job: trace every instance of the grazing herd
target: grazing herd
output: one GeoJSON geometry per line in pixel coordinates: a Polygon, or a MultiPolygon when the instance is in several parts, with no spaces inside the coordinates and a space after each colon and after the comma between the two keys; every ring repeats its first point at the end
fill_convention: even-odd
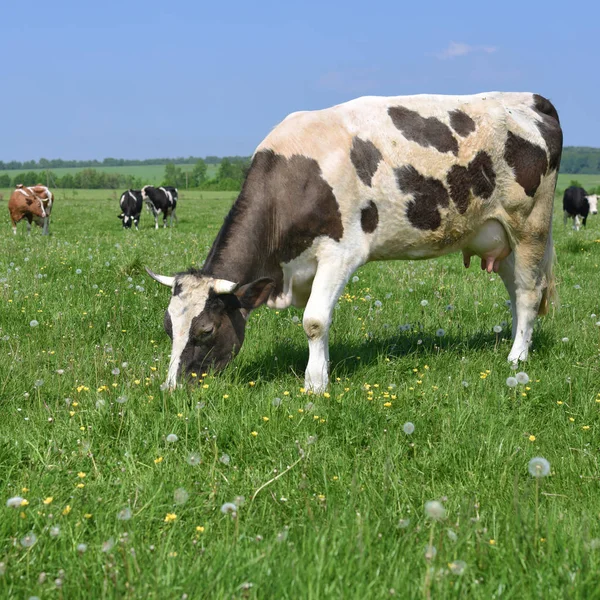
{"type": "MultiPolygon", "coordinates": [[[[279,310],[292,306],[304,308],[303,326],[308,339],[309,359],[305,374],[305,390],[322,393],[328,386],[329,332],[335,305],[353,272],[368,261],[426,259],[462,251],[464,265],[469,268],[472,255],[480,257],[482,270],[499,273],[511,300],[513,344],[507,359],[514,364],[527,358],[537,315],[545,314],[554,292],[552,214],[563,140],[558,114],[551,102],[538,94],[493,92],[469,96],[364,97],[323,110],[292,113],[270,132],[256,150],[241,192],[226,218],[201,270],[193,269],[168,276],[147,272],[157,281],[171,288],[172,294],[163,324],[173,344],[165,387],[173,389],[193,372],[223,369],[241,348],[249,314],[263,304],[279,310]]],[[[161,213],[164,227],[176,220],[177,188],[145,186],[140,190],[126,190],[120,200],[122,226],[138,228],[144,202],[154,217],[156,230],[161,213]]],[[[43,226],[47,234],[53,197],[47,186],[17,187],[9,202],[13,231],[23,218],[43,226]]],[[[577,187],[566,189],[563,204],[565,223],[572,217],[576,228],[597,210],[597,197],[577,187]]]]}

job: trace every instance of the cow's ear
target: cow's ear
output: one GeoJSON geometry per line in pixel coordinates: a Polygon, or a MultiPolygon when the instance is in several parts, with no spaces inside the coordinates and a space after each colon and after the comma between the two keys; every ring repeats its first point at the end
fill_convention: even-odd
{"type": "Polygon", "coordinates": [[[257,308],[266,302],[273,291],[275,287],[275,280],[268,278],[261,278],[252,282],[239,287],[234,293],[240,302],[242,308],[249,310],[257,308]]]}

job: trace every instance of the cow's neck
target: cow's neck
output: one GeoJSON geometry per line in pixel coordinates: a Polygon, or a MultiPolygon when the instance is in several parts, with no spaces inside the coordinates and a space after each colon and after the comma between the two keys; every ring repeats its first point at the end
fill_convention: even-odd
{"type": "Polygon", "coordinates": [[[251,200],[243,189],[226,218],[213,244],[202,270],[204,274],[221,279],[225,279],[241,284],[248,283],[262,277],[269,277],[275,280],[277,292],[281,289],[283,275],[277,256],[277,248],[274,248],[272,231],[273,225],[272,208],[254,196],[251,200]]]}

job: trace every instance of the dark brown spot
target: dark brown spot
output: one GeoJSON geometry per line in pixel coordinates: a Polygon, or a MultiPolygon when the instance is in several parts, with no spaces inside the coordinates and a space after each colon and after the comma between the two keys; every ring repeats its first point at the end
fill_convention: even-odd
{"type": "Polygon", "coordinates": [[[381,153],[372,142],[363,140],[358,137],[354,137],[353,144],[350,155],[352,162],[361,181],[367,186],[371,186],[373,176],[377,170],[378,165],[382,158],[381,153]]]}
{"type": "Polygon", "coordinates": [[[170,315],[170,314],[167,309],[165,313],[164,320],[164,328],[169,338],[173,339],[172,322],[170,315]]]}
{"type": "Polygon", "coordinates": [[[395,170],[397,184],[400,190],[407,194],[412,194],[413,198],[408,204],[406,214],[413,227],[424,230],[436,230],[441,224],[441,216],[437,206],[447,207],[449,203],[448,193],[442,182],[434,178],[424,177],[411,164],[395,170]]]}
{"type": "Polygon", "coordinates": [[[476,127],[474,120],[463,111],[457,109],[449,112],[451,126],[460,136],[465,137],[474,131],[475,131],[476,127]]]}
{"type": "Polygon", "coordinates": [[[261,150],[255,154],[241,192],[229,213],[210,251],[203,269],[204,274],[243,283],[267,276],[276,282],[275,295],[281,291],[283,279],[280,263],[287,263],[309,248],[317,237],[327,236],[338,242],[342,237],[344,232],[339,206],[332,188],[323,178],[320,166],[316,160],[305,156],[295,155],[288,158],[269,150],[261,150]]]}
{"type": "Polygon", "coordinates": [[[426,147],[431,146],[441,152],[451,152],[455,155],[458,155],[458,144],[449,127],[436,118],[432,117],[427,118],[414,111],[402,106],[397,106],[388,108],[388,113],[394,125],[402,132],[406,139],[414,141],[420,145],[426,147]]]}
{"type": "Polygon", "coordinates": [[[180,282],[176,282],[173,288],[172,296],[176,296],[180,294],[182,290],[182,286],[180,282]]]}
{"type": "Polygon", "coordinates": [[[562,151],[563,136],[557,111],[550,101],[537,94],[533,94],[534,104],[533,109],[540,115],[541,119],[535,122],[547,146],[549,158],[549,170],[553,171],[559,168],[562,151]]]}
{"type": "Polygon", "coordinates": [[[532,143],[509,131],[505,147],[504,157],[508,164],[513,169],[517,183],[523,188],[528,196],[533,197],[540,184],[541,178],[547,171],[548,161],[545,151],[539,146],[532,143]]]}
{"type": "Polygon", "coordinates": [[[496,180],[496,174],[493,168],[491,157],[485,151],[480,151],[469,164],[468,167],[453,165],[446,176],[450,191],[450,195],[458,210],[461,214],[465,213],[469,205],[471,196],[471,192],[475,195],[485,199],[489,198],[492,194],[495,188],[496,180]]]}
{"type": "Polygon", "coordinates": [[[362,228],[365,233],[372,233],[376,228],[378,224],[379,217],[378,216],[378,210],[376,204],[371,200],[367,207],[363,208],[361,212],[361,224],[362,228]]]}

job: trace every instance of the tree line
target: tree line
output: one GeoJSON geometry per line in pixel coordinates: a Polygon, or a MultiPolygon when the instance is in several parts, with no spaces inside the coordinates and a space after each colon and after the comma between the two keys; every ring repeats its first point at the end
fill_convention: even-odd
{"type": "MultiPolygon", "coordinates": [[[[85,168],[73,174],[69,173],[60,176],[49,169],[41,171],[27,171],[11,176],[7,173],[0,173],[0,188],[7,188],[14,187],[18,184],[29,186],[41,183],[60,189],[114,189],[129,188],[138,189],[149,182],[140,177],[123,173],[106,172],[91,168],[85,168]]],[[[184,189],[193,189],[223,191],[240,191],[251,158],[235,157],[226,157],[220,160],[216,174],[212,177],[208,177],[208,163],[203,159],[196,159],[193,169],[185,172],[181,167],[171,162],[166,164],[161,185],[170,185],[184,189]]]]}
{"type": "MultiPolygon", "coordinates": [[[[191,157],[165,158],[156,158],[139,160],[135,159],[107,158],[100,160],[75,160],[53,159],[40,158],[39,160],[0,162],[0,171],[7,170],[21,170],[25,171],[38,170],[47,170],[61,168],[90,168],[105,167],[144,166],[165,165],[170,163],[177,164],[195,164],[199,159],[203,160],[206,164],[219,164],[223,158],[216,156],[206,156],[205,158],[189,156],[191,157]]],[[[244,157],[234,156],[229,158],[234,161],[244,159],[244,157]]]]}

